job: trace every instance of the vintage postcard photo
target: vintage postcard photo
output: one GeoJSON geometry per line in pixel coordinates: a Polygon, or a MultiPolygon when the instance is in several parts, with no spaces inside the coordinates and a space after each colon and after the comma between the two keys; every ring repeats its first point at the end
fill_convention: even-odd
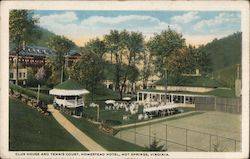
{"type": "Polygon", "coordinates": [[[187,158],[201,158],[205,157],[214,158],[247,158],[249,151],[249,3],[245,1],[223,1],[219,2],[197,1],[168,2],[162,1],[115,1],[111,2],[103,1],[83,1],[71,2],[45,1],[27,2],[4,1],[1,5],[1,136],[1,158],[187,158]]]}

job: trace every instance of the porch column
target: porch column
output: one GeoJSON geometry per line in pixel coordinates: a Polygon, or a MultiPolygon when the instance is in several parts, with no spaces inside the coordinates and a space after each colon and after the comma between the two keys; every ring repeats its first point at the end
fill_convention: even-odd
{"type": "Polygon", "coordinates": [[[77,106],[77,95],[75,98],[75,106],[77,106]]]}
{"type": "Polygon", "coordinates": [[[142,93],[142,100],[144,103],[144,93],[142,93]]]}
{"type": "Polygon", "coordinates": [[[184,102],[182,103],[186,104],[186,96],[184,94],[184,102]]]}
{"type": "Polygon", "coordinates": [[[159,100],[161,104],[161,94],[159,94],[159,100]]]}
{"type": "Polygon", "coordinates": [[[172,93],[171,98],[171,103],[174,103],[174,98],[173,97],[174,95],[172,93]]]}

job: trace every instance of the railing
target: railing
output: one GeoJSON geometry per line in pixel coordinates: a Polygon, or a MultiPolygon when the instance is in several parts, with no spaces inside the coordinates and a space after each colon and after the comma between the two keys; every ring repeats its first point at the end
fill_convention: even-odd
{"type": "Polygon", "coordinates": [[[60,105],[72,107],[75,106],[79,106],[83,104],[83,100],[82,99],[78,99],[77,102],[74,100],[68,100],[64,99],[66,100],[62,99],[55,99],[55,101],[58,105],[62,106],[60,105]]]}

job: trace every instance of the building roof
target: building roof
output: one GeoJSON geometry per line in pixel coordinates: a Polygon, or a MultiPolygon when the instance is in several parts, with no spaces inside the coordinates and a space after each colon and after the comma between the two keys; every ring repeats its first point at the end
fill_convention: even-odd
{"type": "Polygon", "coordinates": [[[164,94],[162,93],[166,94],[165,93],[177,95],[183,95],[200,96],[211,96],[224,97],[228,97],[232,98],[236,97],[235,95],[235,91],[233,89],[227,88],[217,88],[214,90],[212,90],[208,92],[197,92],[181,91],[169,91],[163,90],[149,89],[145,89],[137,92],[142,93],[157,93],[164,94]]]}
{"type": "Polygon", "coordinates": [[[216,88],[222,86],[221,83],[220,83],[217,81],[208,77],[200,76],[183,76],[180,81],[179,79],[178,82],[174,81],[173,77],[172,79],[171,77],[166,80],[167,79],[162,79],[158,81],[154,84],[159,85],[165,86],[166,84],[170,86],[186,86],[197,87],[201,87],[216,88]]]}
{"type": "Polygon", "coordinates": [[[61,83],[54,87],[54,88],[68,90],[79,90],[84,89],[84,87],[76,81],[72,79],[69,79],[67,80],[62,83],[61,83]]]}
{"type": "MultiPolygon", "coordinates": [[[[30,45],[26,45],[25,48],[22,49],[20,53],[20,55],[27,56],[27,55],[34,56],[53,56],[53,54],[52,50],[46,47],[36,46],[30,45]]],[[[69,51],[68,56],[80,56],[79,49],[73,48],[75,49],[70,50],[70,53],[69,51]]],[[[10,52],[13,53],[15,48],[15,45],[11,43],[10,44],[10,52]]]]}
{"type": "Polygon", "coordinates": [[[89,93],[89,91],[85,89],[84,88],[83,86],[74,80],[73,79],[69,79],[64,82],[54,87],[55,88],[51,90],[50,89],[49,94],[55,95],[66,96],[73,96],[87,94],[89,93]]]}

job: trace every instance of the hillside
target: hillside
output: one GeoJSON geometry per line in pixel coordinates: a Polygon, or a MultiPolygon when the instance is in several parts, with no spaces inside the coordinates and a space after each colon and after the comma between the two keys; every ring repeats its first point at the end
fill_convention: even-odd
{"type": "Polygon", "coordinates": [[[46,116],[40,113],[34,109],[26,105],[19,101],[10,98],[9,109],[9,117],[10,115],[9,122],[9,150],[14,151],[25,151],[29,150],[38,151],[52,151],[50,150],[59,151],[84,151],[88,150],[84,147],[60,125],[57,122],[52,116],[46,116]]]}
{"type": "Polygon", "coordinates": [[[219,70],[217,70],[210,74],[210,77],[215,79],[221,83],[226,87],[233,88],[233,90],[235,86],[235,82],[237,75],[237,65],[235,64],[230,66],[229,66],[219,70]]]}
{"type": "Polygon", "coordinates": [[[49,39],[57,35],[51,32],[46,29],[39,27],[37,27],[37,32],[39,32],[39,38],[35,38],[32,42],[31,45],[46,47],[48,47],[48,43],[49,39]]]}
{"type": "Polygon", "coordinates": [[[240,32],[239,32],[228,36],[221,39],[216,39],[204,46],[200,47],[201,50],[208,55],[211,61],[211,67],[213,71],[215,71],[223,69],[227,67],[229,67],[236,64],[240,64],[241,62],[241,53],[242,49],[241,47],[242,41],[242,37],[240,32]]]}

